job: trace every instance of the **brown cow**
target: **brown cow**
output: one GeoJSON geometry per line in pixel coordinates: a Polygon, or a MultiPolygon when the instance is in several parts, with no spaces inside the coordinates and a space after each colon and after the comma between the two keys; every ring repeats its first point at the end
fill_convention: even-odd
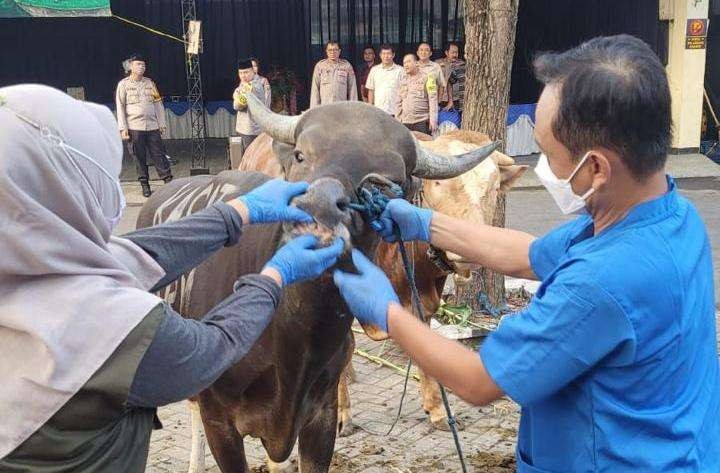
{"type": "MultiPolygon", "coordinates": [[[[314,281],[295,284],[285,287],[276,314],[268,327],[246,356],[197,397],[198,407],[193,418],[201,417],[210,447],[223,472],[247,472],[243,443],[245,435],[260,438],[272,462],[284,462],[298,442],[302,472],[327,472],[333,452],[337,426],[338,381],[351,356],[353,343],[349,330],[353,320],[329,274],[314,281]]],[[[347,243],[373,258],[379,238],[359,214],[350,210],[349,202],[357,202],[356,190],[368,175],[379,174],[401,186],[408,196],[412,196],[419,177],[453,178],[474,167],[495,149],[491,145],[452,159],[424,150],[402,125],[377,108],[358,102],[342,102],[312,109],[300,117],[277,116],[251,95],[247,97],[249,111],[256,122],[273,136],[273,149],[288,180],[310,182],[308,192],[293,202],[314,216],[317,231],[343,237],[347,243]],[[370,137],[384,136],[383,144],[367,148],[370,137]]],[[[277,224],[245,227],[239,244],[221,250],[166,290],[166,297],[184,316],[199,317],[226,297],[239,276],[260,270],[280,244],[296,232],[297,228],[277,224]]],[[[227,171],[215,176],[198,176],[174,181],[158,190],[144,206],[138,219],[139,227],[174,219],[205,207],[218,200],[234,198],[269,179],[262,174],[227,171]]],[[[342,258],[338,266],[352,271],[350,260],[342,258]]],[[[195,460],[203,458],[195,451],[195,460]]]]}
{"type": "MultiPolygon", "coordinates": [[[[516,165],[513,159],[499,152],[494,152],[490,157],[471,170],[453,179],[441,180],[423,180],[417,203],[422,206],[453,216],[478,223],[492,222],[499,193],[507,191],[526,171],[527,166],[516,165]]],[[[465,281],[475,266],[461,260],[455,255],[433,250],[437,256],[431,259],[428,252],[431,248],[425,243],[406,244],[415,269],[417,286],[428,322],[439,307],[446,278],[454,271],[458,285],[465,281]]],[[[471,151],[489,143],[487,135],[475,132],[458,130],[442,135],[433,141],[430,136],[419,133],[414,133],[420,144],[437,153],[450,156],[459,155],[471,151]]],[[[261,134],[246,151],[239,169],[246,171],[259,171],[274,177],[284,177],[284,172],[273,152],[272,139],[268,134],[261,134]]],[[[410,291],[403,266],[395,245],[381,242],[376,252],[375,261],[389,277],[403,305],[411,309],[410,291]]],[[[434,427],[444,430],[449,430],[437,383],[420,371],[422,405],[434,427]]],[[[338,388],[338,431],[341,436],[349,435],[354,430],[351,419],[348,380],[351,376],[347,372],[341,379],[338,388]]],[[[374,340],[385,340],[388,334],[369,327],[364,327],[367,334],[374,340]]]]}

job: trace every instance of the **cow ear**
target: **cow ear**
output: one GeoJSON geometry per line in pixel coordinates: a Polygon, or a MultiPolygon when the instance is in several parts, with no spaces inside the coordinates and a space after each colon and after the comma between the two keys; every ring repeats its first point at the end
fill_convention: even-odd
{"type": "Polygon", "coordinates": [[[294,160],[293,159],[294,145],[291,145],[278,140],[273,140],[272,148],[275,155],[283,169],[285,177],[289,176],[291,166],[294,160]]]}
{"type": "Polygon", "coordinates": [[[500,176],[500,189],[502,192],[506,192],[515,185],[515,184],[525,173],[528,169],[528,165],[519,165],[513,164],[507,166],[501,165],[499,166],[500,176]]]}

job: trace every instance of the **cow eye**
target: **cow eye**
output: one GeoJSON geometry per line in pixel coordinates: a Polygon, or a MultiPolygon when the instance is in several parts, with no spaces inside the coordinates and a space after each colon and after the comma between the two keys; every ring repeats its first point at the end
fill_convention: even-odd
{"type": "Polygon", "coordinates": [[[301,164],[305,159],[304,155],[301,152],[297,151],[294,153],[295,161],[301,164]]]}

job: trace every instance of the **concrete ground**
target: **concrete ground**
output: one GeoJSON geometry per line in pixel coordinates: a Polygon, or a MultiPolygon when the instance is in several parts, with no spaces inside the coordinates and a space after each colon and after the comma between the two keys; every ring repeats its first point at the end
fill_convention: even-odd
{"type": "MultiPolygon", "coordinates": [[[[350,386],[353,417],[358,426],[350,437],[338,439],[331,472],[379,472],[414,473],[460,471],[451,434],[431,429],[421,408],[417,382],[411,381],[400,421],[390,436],[374,435],[370,431],[386,431],[390,421],[394,419],[402,388],[403,377],[400,373],[356,355],[353,360],[358,380],[350,386]]],[[[506,399],[484,408],[471,407],[450,394],[453,409],[466,426],[461,436],[470,471],[483,472],[514,472],[514,452],[519,414],[517,405],[506,399]]],[[[669,164],[670,172],[677,177],[681,193],[695,204],[706,224],[713,249],[716,282],[720,279],[720,173],[713,163],[700,157],[692,157],[693,162],[671,157],[669,164]]],[[[187,472],[190,446],[189,415],[183,402],[160,408],[159,415],[166,428],[153,432],[147,472],[187,472]]],[[[507,226],[540,235],[567,219],[558,211],[549,195],[528,176],[520,187],[509,194],[507,205],[507,226]]],[[[139,185],[131,180],[134,171],[127,165],[123,172],[123,187],[128,198],[128,208],[117,231],[118,235],[133,230],[142,202],[139,185]]],[[[375,354],[381,354],[399,366],[404,366],[406,359],[390,342],[383,344],[370,341],[362,335],[356,335],[359,348],[375,354]]],[[[250,439],[245,444],[249,462],[254,472],[263,472],[264,454],[258,440],[250,439]]],[[[224,168],[221,142],[212,144],[216,157],[209,162],[211,171],[216,172],[224,168]]],[[[185,159],[176,169],[175,176],[186,175],[190,166],[185,159]]],[[[209,472],[219,471],[207,449],[206,463],[209,472]]],[[[535,158],[526,156],[521,162],[532,164],[535,158]]],[[[720,284],[716,284],[716,300],[720,302],[720,284]]]]}

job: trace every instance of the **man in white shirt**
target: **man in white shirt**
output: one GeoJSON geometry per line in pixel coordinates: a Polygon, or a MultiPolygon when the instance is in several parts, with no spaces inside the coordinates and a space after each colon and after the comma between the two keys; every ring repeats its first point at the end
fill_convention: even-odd
{"type": "Polygon", "coordinates": [[[380,53],[381,63],[372,67],[368,76],[365,86],[368,91],[368,103],[372,104],[390,114],[394,116],[396,113],[395,109],[397,92],[399,80],[403,73],[403,67],[394,63],[395,52],[392,46],[384,43],[380,48],[380,53]]]}

